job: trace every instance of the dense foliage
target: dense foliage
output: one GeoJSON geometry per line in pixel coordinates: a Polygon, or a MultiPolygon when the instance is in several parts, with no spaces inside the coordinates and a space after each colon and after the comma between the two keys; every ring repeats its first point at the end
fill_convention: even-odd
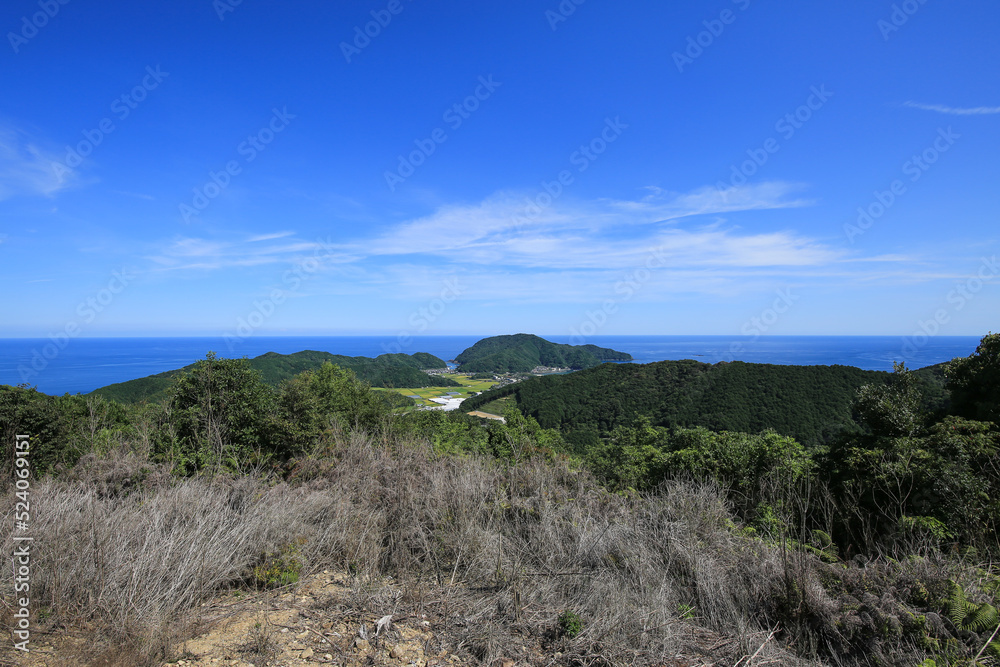
{"type": "MultiPolygon", "coordinates": [[[[307,370],[315,370],[328,363],[352,370],[358,378],[375,387],[404,387],[408,388],[461,386],[452,379],[422,372],[427,369],[441,369],[446,367],[446,362],[428,353],[404,354],[384,354],[375,358],[335,355],[325,352],[303,351],[287,355],[269,352],[249,360],[250,367],[259,372],[266,383],[274,386],[307,370]]],[[[96,389],[92,394],[120,402],[157,401],[167,397],[176,378],[193,369],[194,365],[96,389]]]]}
{"type": "Polygon", "coordinates": [[[970,419],[977,419],[1000,423],[1000,334],[991,333],[982,339],[975,354],[955,360],[947,365],[945,372],[948,378],[955,412],[970,419]]]}
{"type": "MultiPolygon", "coordinates": [[[[611,433],[616,427],[630,425],[637,417],[646,416],[655,427],[703,427],[707,429],[756,433],[769,428],[811,447],[832,442],[838,434],[856,427],[851,414],[856,391],[866,384],[878,385],[886,383],[890,374],[844,366],[788,366],[732,362],[712,365],[690,360],[643,364],[607,364],[571,374],[533,378],[481,394],[464,402],[463,410],[472,410],[504,396],[511,396],[522,412],[535,418],[543,427],[560,430],[568,440],[585,449],[611,433]]],[[[940,374],[930,371],[920,375],[920,387],[927,387],[936,408],[942,404],[940,374]]]]}
{"type": "Polygon", "coordinates": [[[492,337],[481,340],[455,357],[461,371],[472,373],[528,372],[539,366],[577,369],[590,368],[604,361],[631,361],[631,355],[613,350],[592,345],[576,346],[552,343],[537,336],[526,334],[518,334],[492,337]]]}

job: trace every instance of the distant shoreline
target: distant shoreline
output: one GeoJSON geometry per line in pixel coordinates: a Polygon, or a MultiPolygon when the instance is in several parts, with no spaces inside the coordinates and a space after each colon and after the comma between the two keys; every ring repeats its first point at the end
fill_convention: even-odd
{"type": "MultiPolygon", "coordinates": [[[[230,353],[221,337],[105,338],[78,338],[70,340],[53,358],[37,360],[51,340],[0,338],[0,384],[16,385],[25,382],[48,394],[83,393],[111,384],[180,368],[202,358],[212,349],[221,357],[255,357],[270,351],[286,354],[310,349],[352,356],[373,357],[390,352],[425,352],[450,360],[480,339],[480,336],[415,336],[404,349],[394,350],[395,336],[251,337],[230,353]],[[33,359],[42,369],[24,380],[18,368],[31,369],[33,359]]],[[[869,370],[891,370],[893,359],[901,360],[914,369],[973,354],[982,336],[934,336],[908,357],[903,354],[904,336],[762,336],[756,339],[745,336],[608,336],[591,336],[585,342],[632,353],[635,363],[682,359],[693,359],[707,363],[736,360],[787,365],[847,365],[869,370]],[[744,347],[741,355],[731,355],[730,350],[737,345],[744,347]]],[[[548,341],[570,343],[571,335],[549,335],[548,341]]]]}

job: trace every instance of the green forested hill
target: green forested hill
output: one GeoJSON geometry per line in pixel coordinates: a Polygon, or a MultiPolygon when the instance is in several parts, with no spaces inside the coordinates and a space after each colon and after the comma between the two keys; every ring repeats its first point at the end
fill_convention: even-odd
{"type": "Polygon", "coordinates": [[[629,354],[591,345],[576,346],[553,343],[531,334],[517,334],[491,337],[479,341],[456,357],[460,371],[473,373],[490,372],[528,372],[538,366],[542,366],[581,369],[593,367],[604,361],[629,361],[633,358],[629,354]]]}
{"type": "MultiPolygon", "coordinates": [[[[429,375],[423,371],[427,369],[447,367],[445,361],[428,353],[404,354],[385,354],[375,358],[363,357],[350,357],[315,351],[304,351],[284,356],[272,351],[249,360],[251,367],[260,372],[265,382],[273,386],[306,370],[316,369],[326,362],[354,371],[357,377],[375,387],[416,387],[461,386],[450,378],[429,375]]],[[[173,378],[193,367],[194,365],[96,389],[92,394],[121,402],[155,401],[165,398],[173,378]]]]}
{"type": "MultiPolygon", "coordinates": [[[[812,447],[829,441],[833,435],[853,426],[851,407],[859,387],[867,383],[885,383],[892,374],[843,366],[786,366],[738,362],[710,364],[687,360],[643,364],[607,364],[566,375],[533,378],[468,399],[462,407],[466,412],[498,398],[511,395],[522,413],[534,417],[542,427],[560,429],[569,440],[579,445],[592,444],[617,426],[630,424],[637,416],[648,416],[655,426],[703,426],[710,429],[755,433],[770,428],[812,447]]],[[[929,385],[935,397],[943,401],[943,392],[933,371],[918,371],[921,381],[929,385]]]]}

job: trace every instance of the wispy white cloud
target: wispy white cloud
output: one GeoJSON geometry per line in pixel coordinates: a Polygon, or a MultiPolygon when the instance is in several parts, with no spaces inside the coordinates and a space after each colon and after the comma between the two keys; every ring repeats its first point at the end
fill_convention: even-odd
{"type": "Polygon", "coordinates": [[[257,242],[282,238],[292,236],[296,233],[293,231],[283,231],[279,232],[264,234],[253,236],[247,239],[248,242],[257,242]]]}
{"type": "Polygon", "coordinates": [[[715,218],[681,226],[681,220],[743,211],[791,208],[809,205],[810,201],[792,196],[800,187],[785,183],[767,183],[757,186],[720,190],[708,187],[688,193],[673,194],[657,191],[639,200],[556,201],[545,207],[533,206],[531,198],[502,192],[478,204],[444,207],[427,216],[399,224],[364,245],[365,252],[375,256],[430,255],[458,263],[490,264],[551,269],[592,269],[633,266],[654,249],[673,266],[731,265],[736,266],[806,265],[832,261],[841,253],[789,232],[748,234],[729,227],[715,218]]]}
{"type": "Polygon", "coordinates": [[[126,196],[143,199],[149,201],[155,201],[156,199],[154,196],[146,194],[117,190],[113,190],[114,193],[119,194],[126,196]]]}
{"type": "Polygon", "coordinates": [[[590,303],[595,298],[616,298],[616,286],[644,271],[650,272],[640,298],[651,303],[686,295],[707,295],[725,298],[771,289],[772,284],[851,282],[871,273],[892,277],[900,265],[914,258],[889,254],[867,257],[792,229],[754,229],[740,223],[740,213],[802,208],[811,204],[796,184],[766,183],[723,191],[707,187],[682,194],[653,189],[635,200],[605,199],[583,201],[562,197],[544,206],[530,206],[535,194],[498,193],[478,203],[442,206],[430,214],[393,224],[376,231],[333,243],[301,241],[287,231],[227,238],[177,237],[152,259],[164,270],[218,270],[293,263],[318,253],[323,259],[308,286],[309,294],[336,297],[387,298],[403,301],[422,301],[439,292],[442,282],[456,275],[466,287],[462,297],[479,301],[502,300],[525,303],[590,303]]]}
{"type": "Polygon", "coordinates": [[[245,240],[219,239],[208,239],[196,237],[176,237],[157,252],[146,257],[163,270],[192,270],[211,271],[231,268],[260,266],[283,263],[292,264],[310,257],[320,258],[324,261],[351,262],[353,257],[330,246],[325,246],[319,241],[295,241],[280,243],[264,243],[264,241],[285,238],[294,233],[282,233],[265,237],[251,237],[245,240]]]}
{"type": "Polygon", "coordinates": [[[918,103],[913,101],[906,101],[903,106],[929,111],[953,115],[989,115],[1000,114],[1000,107],[981,107],[963,108],[951,107],[943,105],[918,103]]]}
{"type": "Polygon", "coordinates": [[[71,185],[78,178],[75,171],[61,164],[61,156],[40,147],[38,142],[31,140],[25,132],[7,123],[0,123],[0,200],[23,195],[38,196],[36,195],[51,196],[71,185]]]}

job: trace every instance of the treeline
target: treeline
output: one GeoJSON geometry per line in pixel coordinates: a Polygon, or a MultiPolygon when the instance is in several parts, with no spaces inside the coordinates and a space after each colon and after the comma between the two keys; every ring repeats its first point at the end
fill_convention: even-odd
{"type": "MultiPolygon", "coordinates": [[[[398,387],[412,388],[462,386],[451,378],[426,374],[425,369],[444,369],[447,363],[435,356],[427,353],[403,354],[384,354],[375,358],[361,357],[350,357],[315,351],[303,351],[287,355],[269,352],[249,360],[249,366],[260,373],[265,382],[274,386],[305,371],[319,369],[323,364],[330,363],[351,371],[361,380],[375,387],[389,388],[398,387]]],[[[120,402],[159,401],[167,398],[175,379],[193,369],[194,364],[183,368],[100,388],[94,391],[93,395],[120,402]]]]}
{"type": "Polygon", "coordinates": [[[400,402],[412,403],[394,392],[374,392],[351,371],[327,363],[317,369],[305,371],[275,387],[265,382],[263,375],[246,359],[219,359],[212,354],[170,379],[166,397],[160,402],[122,403],[96,395],[49,396],[25,387],[0,386],[0,423],[6,443],[16,434],[31,435],[34,469],[39,475],[70,467],[87,453],[105,454],[126,443],[133,443],[151,462],[169,464],[177,474],[186,475],[209,469],[243,472],[276,467],[296,455],[307,453],[337,433],[360,429],[373,432],[380,429],[400,402]]]}
{"type": "Polygon", "coordinates": [[[210,470],[283,472],[288,461],[322,452],[337,435],[356,430],[390,441],[403,436],[428,440],[442,454],[477,453],[512,462],[533,454],[570,457],[594,472],[612,491],[652,492],[665,481],[682,477],[711,480],[724,486],[747,526],[768,530],[785,525],[814,525],[847,551],[871,552],[920,539],[997,551],[996,523],[1000,515],[1000,464],[997,460],[997,394],[1000,336],[990,334],[971,357],[955,360],[946,367],[946,383],[952,397],[948,409],[929,410],[924,388],[929,384],[901,366],[892,375],[842,367],[787,367],[736,363],[712,366],[691,361],[602,367],[568,376],[540,378],[513,386],[520,409],[508,409],[504,423],[433,411],[397,414],[405,399],[391,392],[375,392],[352,371],[328,363],[271,386],[249,360],[208,357],[172,379],[168,395],[162,402],[128,405],[95,396],[51,397],[26,388],[0,387],[0,417],[6,442],[23,433],[32,435],[36,470],[41,473],[72,465],[83,454],[109,452],[123,442],[137,442],[152,462],[169,464],[177,474],[188,475],[210,470]],[[822,498],[801,499],[802,484],[822,491],[822,498]]]}
{"type": "MultiPolygon", "coordinates": [[[[690,360],[643,364],[607,364],[570,374],[533,378],[472,397],[463,404],[463,410],[471,411],[499,398],[512,397],[521,413],[535,418],[542,427],[557,429],[582,452],[610,435],[614,429],[644,417],[654,426],[670,428],[701,426],[711,430],[756,433],[768,428],[794,438],[808,448],[830,444],[840,433],[853,428],[852,403],[859,388],[866,384],[885,384],[891,374],[845,366],[786,366],[737,362],[712,365],[690,360]]],[[[928,368],[917,372],[926,411],[939,412],[947,405],[940,368],[928,368]]]]}
{"type": "Polygon", "coordinates": [[[509,424],[484,421],[461,414],[430,411],[400,414],[400,409],[412,406],[414,401],[391,391],[375,391],[352,370],[328,363],[272,385],[248,359],[221,359],[210,353],[206,358],[167,379],[169,384],[161,401],[119,402],[98,394],[50,396],[31,388],[0,385],[0,435],[4,436],[5,466],[11,466],[14,452],[9,445],[17,434],[31,435],[33,470],[41,476],[70,468],[85,454],[104,455],[128,444],[153,463],[167,465],[180,476],[212,471],[242,474],[251,472],[283,475],[296,458],[321,455],[337,438],[355,431],[387,441],[411,436],[430,440],[441,453],[478,453],[504,458],[521,449],[535,451],[539,445],[550,451],[563,449],[557,433],[546,434],[534,422],[512,413],[509,424]],[[518,431],[518,444],[512,444],[511,431],[518,431]]]}
{"type": "Polygon", "coordinates": [[[824,548],[843,554],[890,554],[897,558],[926,549],[974,549],[980,554],[1000,555],[1000,428],[1000,395],[1000,335],[990,334],[982,340],[975,354],[946,364],[944,374],[951,397],[947,409],[928,410],[921,379],[900,364],[890,376],[859,386],[848,406],[850,422],[825,447],[809,450],[793,438],[769,429],[756,433],[656,425],[643,414],[628,424],[614,425],[609,434],[581,452],[583,460],[611,489],[650,492],[666,481],[679,478],[711,479],[726,489],[734,508],[749,528],[780,536],[798,526],[823,535],[824,548]]]}

